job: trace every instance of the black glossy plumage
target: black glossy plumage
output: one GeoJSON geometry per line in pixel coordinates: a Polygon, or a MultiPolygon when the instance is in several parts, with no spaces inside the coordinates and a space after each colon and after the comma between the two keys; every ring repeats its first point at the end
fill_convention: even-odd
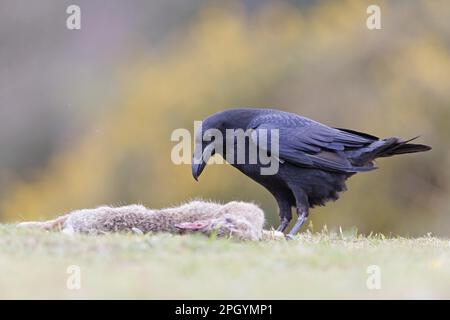
{"type": "MultiPolygon", "coordinates": [[[[278,230],[284,231],[292,217],[291,208],[295,206],[299,217],[296,224],[291,230],[290,235],[296,234],[308,216],[309,208],[318,205],[323,205],[330,200],[337,200],[339,192],[346,190],[345,180],[357,172],[369,171],[374,169],[373,160],[379,157],[384,157],[400,154],[426,151],[432,149],[427,145],[413,144],[396,138],[380,139],[371,135],[347,129],[332,128],[307,118],[292,113],[271,109],[244,108],[240,109],[230,109],[213,115],[203,120],[202,134],[209,129],[218,129],[226,136],[225,129],[233,129],[252,130],[257,135],[251,135],[246,138],[246,146],[251,142],[258,144],[257,134],[275,129],[279,131],[279,171],[274,175],[261,175],[262,163],[250,164],[239,164],[234,161],[233,166],[263,186],[274,195],[279,207],[281,223],[278,230]]],[[[207,159],[203,165],[193,164],[193,176],[197,179],[204,167],[207,159]]],[[[222,154],[225,158],[231,147],[236,149],[235,145],[228,144],[225,140],[220,142],[225,145],[222,154]]],[[[204,148],[212,142],[197,139],[196,148],[204,148]]],[[[245,154],[248,160],[248,147],[245,154]]]]}

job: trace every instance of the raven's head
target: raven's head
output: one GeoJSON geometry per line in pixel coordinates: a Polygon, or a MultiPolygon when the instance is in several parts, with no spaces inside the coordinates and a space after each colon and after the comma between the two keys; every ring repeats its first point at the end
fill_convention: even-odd
{"type": "Polygon", "coordinates": [[[246,129],[253,116],[260,110],[256,109],[230,109],[225,111],[214,114],[205,119],[195,133],[195,143],[192,167],[192,174],[195,180],[200,176],[206,165],[210,157],[217,153],[223,156],[226,149],[226,130],[230,129],[234,130],[239,129],[247,130],[246,129]]]}
{"type": "Polygon", "coordinates": [[[192,163],[192,175],[196,181],[206,166],[208,160],[216,153],[221,154],[221,149],[223,145],[223,139],[225,130],[226,122],[218,113],[205,119],[195,133],[195,140],[194,153],[192,163]]]}

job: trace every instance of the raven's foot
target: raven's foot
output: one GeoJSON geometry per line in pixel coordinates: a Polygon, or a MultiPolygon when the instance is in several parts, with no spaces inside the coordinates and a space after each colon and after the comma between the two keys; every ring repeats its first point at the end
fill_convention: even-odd
{"type": "Polygon", "coordinates": [[[285,239],[289,241],[294,240],[295,240],[295,236],[290,233],[285,235],[285,239]]]}

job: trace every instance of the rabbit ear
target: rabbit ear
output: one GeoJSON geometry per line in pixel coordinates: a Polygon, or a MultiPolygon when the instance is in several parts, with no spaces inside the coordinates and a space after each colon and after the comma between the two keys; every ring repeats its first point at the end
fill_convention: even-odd
{"type": "Polygon", "coordinates": [[[200,231],[204,229],[204,228],[208,226],[208,223],[204,221],[196,221],[194,222],[186,222],[180,223],[175,225],[176,228],[180,230],[191,231],[200,231]]]}

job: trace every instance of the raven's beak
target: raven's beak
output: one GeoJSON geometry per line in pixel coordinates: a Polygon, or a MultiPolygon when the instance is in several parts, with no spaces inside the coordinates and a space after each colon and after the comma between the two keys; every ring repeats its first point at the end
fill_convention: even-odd
{"type": "Polygon", "coordinates": [[[215,144],[211,143],[205,147],[202,154],[198,155],[201,151],[201,149],[198,149],[197,145],[196,145],[193,158],[192,165],[192,175],[195,180],[198,181],[198,177],[200,176],[206,165],[209,159],[214,153],[214,145],[215,144]]]}
{"type": "Polygon", "coordinates": [[[197,163],[193,163],[192,166],[192,175],[195,180],[198,181],[198,177],[200,176],[206,165],[206,162],[202,161],[200,162],[202,163],[195,164],[197,163]]]}

